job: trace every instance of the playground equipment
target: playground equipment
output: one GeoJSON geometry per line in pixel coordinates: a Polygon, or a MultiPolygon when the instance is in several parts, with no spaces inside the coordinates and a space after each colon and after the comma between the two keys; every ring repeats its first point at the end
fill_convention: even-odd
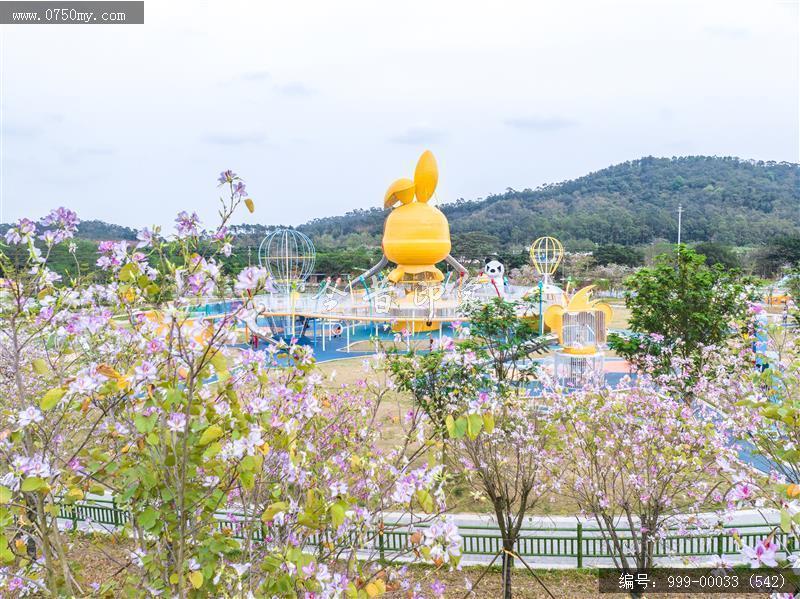
{"type": "Polygon", "coordinates": [[[563,246],[558,239],[551,237],[540,237],[534,241],[530,249],[530,254],[531,260],[537,272],[543,279],[546,285],[555,273],[563,258],[564,251],[563,246]]]}
{"type": "Polygon", "coordinates": [[[159,335],[166,336],[172,328],[179,332],[181,336],[194,342],[201,345],[206,344],[213,334],[213,326],[209,317],[193,317],[184,319],[181,321],[175,322],[163,312],[159,310],[148,310],[141,314],[151,323],[156,331],[159,335]]]}
{"type": "Polygon", "coordinates": [[[442,212],[428,203],[436,188],[438,181],[438,166],[432,153],[426,150],[418,160],[413,180],[399,179],[392,183],[385,194],[384,208],[393,208],[385,223],[382,245],[385,257],[398,265],[387,277],[394,283],[407,282],[442,282],[445,276],[434,264],[446,259],[461,272],[466,272],[449,254],[451,245],[448,221],[442,212]]]}
{"type": "MultiPolygon", "coordinates": [[[[416,166],[413,180],[402,178],[395,181],[390,185],[384,197],[384,208],[393,209],[385,221],[382,243],[383,255],[380,261],[358,279],[363,283],[378,273],[391,261],[397,265],[388,275],[387,280],[395,285],[390,310],[397,316],[403,316],[415,311],[413,304],[421,295],[432,302],[444,298],[446,290],[441,284],[445,279],[444,275],[435,265],[443,260],[458,273],[459,280],[467,273],[466,269],[449,254],[451,247],[449,225],[444,213],[429,204],[438,184],[438,166],[432,153],[426,150],[420,157],[416,166]]],[[[431,307],[427,318],[399,318],[392,324],[393,330],[433,331],[440,327],[434,320],[435,308],[431,307]]]]}
{"type": "Polygon", "coordinates": [[[555,356],[555,373],[557,378],[569,386],[575,386],[602,378],[604,371],[604,354],[601,348],[607,339],[607,326],[613,315],[612,309],[609,305],[591,299],[591,292],[595,286],[591,285],[581,289],[568,298],[565,304],[552,304],[544,311],[544,322],[553,333],[557,334],[562,348],[555,356]]]}
{"type": "MultiPolygon", "coordinates": [[[[468,280],[466,269],[450,254],[451,244],[449,224],[445,215],[430,203],[438,184],[438,168],[433,153],[426,151],[418,158],[413,179],[403,178],[393,182],[384,195],[383,206],[390,210],[385,221],[382,241],[383,255],[378,263],[359,276],[324,280],[315,288],[307,281],[314,267],[316,253],[313,242],[305,235],[293,229],[277,229],[262,239],[258,253],[259,264],[267,271],[269,286],[262,294],[248,298],[248,312],[239,318],[249,341],[319,343],[322,354],[330,355],[331,349],[351,351],[351,344],[359,344],[355,351],[370,349],[368,341],[377,337],[392,338],[394,333],[402,333],[408,345],[416,333],[438,333],[440,338],[453,321],[464,321],[462,303],[466,300],[485,302],[500,298],[513,302],[529,297],[537,289],[512,285],[505,277],[505,268],[499,260],[487,259],[479,276],[468,280]]],[[[530,254],[533,265],[540,276],[538,297],[540,333],[544,334],[545,323],[557,334],[564,348],[559,355],[569,358],[566,378],[573,378],[603,366],[601,346],[605,341],[606,324],[610,318],[610,308],[589,300],[589,289],[579,291],[572,298],[552,281],[564,254],[563,245],[554,237],[540,237],[531,245],[530,254]]],[[[520,302],[520,316],[536,319],[529,302],[520,302]]],[[[210,303],[202,309],[209,314],[210,303]]]]}
{"type": "Polygon", "coordinates": [[[312,271],[315,263],[316,253],[314,245],[306,235],[294,229],[279,228],[273,231],[263,239],[259,246],[258,253],[259,265],[266,269],[271,280],[276,287],[283,291],[288,291],[302,286],[308,278],[312,271]]]}
{"type": "Polygon", "coordinates": [[[313,243],[308,236],[294,229],[279,228],[267,235],[260,243],[258,253],[259,264],[267,270],[268,280],[278,294],[284,295],[287,312],[279,317],[272,315],[270,325],[262,330],[253,323],[247,323],[247,327],[256,337],[266,338],[279,330],[285,336],[290,338],[296,335],[295,326],[297,322],[294,305],[304,287],[309,276],[313,270],[316,259],[316,251],[313,243]]]}

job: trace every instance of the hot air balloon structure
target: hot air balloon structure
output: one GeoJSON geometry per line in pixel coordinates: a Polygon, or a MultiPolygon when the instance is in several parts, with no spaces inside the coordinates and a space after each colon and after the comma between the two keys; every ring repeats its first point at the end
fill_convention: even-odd
{"type": "Polygon", "coordinates": [[[555,366],[556,376],[570,386],[577,386],[603,376],[604,355],[602,349],[607,337],[607,326],[613,314],[612,309],[609,305],[590,298],[594,286],[590,285],[581,289],[568,298],[565,304],[552,304],[544,311],[544,323],[558,336],[562,349],[555,355],[555,366]]]}
{"type": "Polygon", "coordinates": [[[550,279],[555,273],[563,258],[564,251],[563,246],[559,240],[555,238],[546,236],[538,238],[534,241],[530,249],[530,257],[536,271],[546,280],[550,279]]]}

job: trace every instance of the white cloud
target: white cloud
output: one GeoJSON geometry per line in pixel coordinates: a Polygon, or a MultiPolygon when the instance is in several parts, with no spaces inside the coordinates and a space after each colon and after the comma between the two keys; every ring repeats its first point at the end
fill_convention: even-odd
{"type": "Polygon", "coordinates": [[[213,222],[217,206],[216,174],[231,167],[245,178],[259,209],[247,221],[296,224],[315,217],[379,205],[386,186],[397,177],[411,175],[419,150],[431,148],[440,164],[439,200],[481,197],[511,187],[519,189],[575,177],[619,161],[684,152],[798,161],[798,3],[776,1],[718,0],[532,2],[525,0],[492,3],[455,0],[277,2],[160,0],[147,11],[145,26],[69,27],[3,27],[4,216],[7,221],[29,214],[40,215],[59,203],[74,207],[83,218],[99,218],[128,225],[169,224],[179,209],[195,209],[206,222],[213,222]]]}

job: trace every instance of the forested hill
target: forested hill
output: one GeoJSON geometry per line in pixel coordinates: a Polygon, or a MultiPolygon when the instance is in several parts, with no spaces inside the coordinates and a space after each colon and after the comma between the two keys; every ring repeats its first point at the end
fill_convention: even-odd
{"type": "MultiPolygon", "coordinates": [[[[759,162],[727,157],[692,156],[677,158],[644,158],[615,165],[573,180],[521,191],[509,190],[505,193],[474,201],[461,200],[439,206],[449,218],[454,244],[469,239],[502,249],[509,249],[527,244],[538,235],[556,236],[571,245],[594,243],[643,244],[659,239],[675,240],[677,228],[677,208],[680,203],[684,208],[682,235],[685,241],[714,241],[735,245],[761,244],[781,235],[797,234],[800,229],[800,165],[791,163],[759,162]]],[[[323,246],[379,243],[386,212],[376,208],[351,212],[342,216],[316,219],[299,228],[323,246]]]]}
{"type": "MultiPolygon", "coordinates": [[[[94,241],[111,240],[135,240],[137,233],[135,229],[128,227],[97,220],[86,220],[79,223],[77,231],[75,235],[76,238],[94,241]]],[[[0,225],[0,234],[4,234],[11,225],[7,222],[0,225]]]]}

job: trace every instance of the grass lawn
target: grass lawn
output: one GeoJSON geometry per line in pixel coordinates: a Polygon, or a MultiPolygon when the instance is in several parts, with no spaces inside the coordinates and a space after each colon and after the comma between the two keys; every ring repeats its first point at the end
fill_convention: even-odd
{"type": "MultiPolygon", "coordinates": [[[[399,444],[405,433],[401,424],[403,416],[412,407],[411,398],[407,393],[391,392],[380,407],[378,421],[381,444],[385,449],[399,444]]],[[[364,357],[323,362],[319,364],[320,371],[326,378],[326,385],[331,389],[356,385],[358,381],[364,379],[367,373],[364,368],[364,357]]],[[[448,505],[451,512],[458,513],[486,512],[491,510],[491,502],[474,494],[476,489],[460,481],[452,484],[448,490],[448,505]]],[[[574,515],[578,510],[576,505],[565,497],[554,495],[545,498],[534,510],[537,515],[574,515]]]]}

